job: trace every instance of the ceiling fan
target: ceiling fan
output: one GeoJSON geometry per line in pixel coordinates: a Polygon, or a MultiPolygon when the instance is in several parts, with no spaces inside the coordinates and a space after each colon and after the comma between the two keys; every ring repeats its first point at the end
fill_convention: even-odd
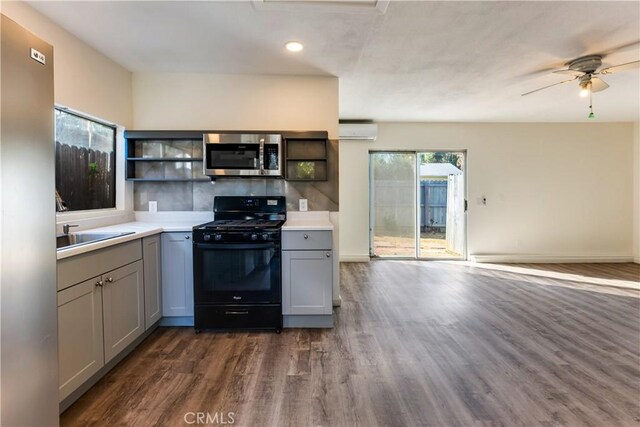
{"type": "Polygon", "coordinates": [[[591,92],[598,92],[606,89],[610,86],[597,76],[615,73],[636,67],[640,64],[640,60],[617,65],[601,69],[597,71],[602,64],[602,57],[599,55],[591,55],[579,58],[568,63],[566,69],[552,71],[556,74],[566,74],[573,75],[573,78],[527,92],[521,95],[524,96],[555,86],[577,80],[579,80],[580,94],[585,97],[591,92]]]}
{"type": "MultiPolygon", "coordinates": [[[[610,86],[597,76],[610,74],[640,66],[640,60],[630,62],[604,68],[598,70],[602,65],[602,55],[590,55],[575,59],[567,64],[567,68],[554,71],[552,72],[556,74],[566,74],[573,75],[573,78],[562,81],[543,87],[524,93],[520,96],[525,96],[549,88],[566,83],[572,82],[577,80],[580,90],[580,96],[584,97],[591,96],[592,93],[603,91],[610,86]]],[[[589,118],[595,118],[590,101],[590,111],[589,118]]]]}

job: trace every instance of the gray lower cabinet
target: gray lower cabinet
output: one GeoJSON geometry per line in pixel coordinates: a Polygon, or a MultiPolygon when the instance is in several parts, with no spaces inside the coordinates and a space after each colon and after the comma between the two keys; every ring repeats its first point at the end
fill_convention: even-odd
{"type": "Polygon", "coordinates": [[[192,233],[176,232],[162,233],[162,301],[163,311],[162,315],[165,317],[192,317],[194,313],[193,286],[193,270],[192,233]]]}
{"type": "Polygon", "coordinates": [[[149,329],[152,325],[159,321],[162,316],[162,300],[161,277],[161,267],[162,263],[161,256],[161,240],[160,235],[153,235],[142,239],[143,251],[144,275],[144,294],[145,330],[149,329]]]}
{"type": "Polygon", "coordinates": [[[102,370],[102,368],[143,334],[145,330],[144,271],[142,256],[141,239],[79,255],[58,261],[57,281],[58,289],[58,341],[59,363],[59,398],[61,402],[102,370]]]}
{"type": "Polygon", "coordinates": [[[282,258],[282,298],[284,321],[284,327],[329,327],[333,326],[332,311],[333,266],[332,239],[332,231],[292,231],[284,230],[282,234],[283,247],[282,258]]]}
{"type": "Polygon", "coordinates": [[[144,315],[144,292],[143,269],[142,261],[138,261],[108,273],[104,275],[103,298],[103,319],[105,364],[107,363],[123,350],[145,331],[144,315]]]}
{"type": "Polygon", "coordinates": [[[104,364],[103,341],[103,327],[102,278],[96,277],[58,292],[58,341],[59,363],[59,396],[60,402],[69,395],[99,370],[104,364]]]}
{"type": "Polygon", "coordinates": [[[283,315],[332,315],[332,282],[333,266],[331,250],[309,251],[297,250],[299,251],[283,251],[283,315]]]}

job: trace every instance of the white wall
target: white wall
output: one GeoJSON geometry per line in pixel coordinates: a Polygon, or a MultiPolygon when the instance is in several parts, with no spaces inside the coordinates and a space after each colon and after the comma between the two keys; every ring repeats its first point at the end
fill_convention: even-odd
{"type": "Polygon", "coordinates": [[[634,212],[633,210],[634,217],[633,221],[634,225],[633,232],[633,237],[634,241],[633,246],[634,260],[636,263],[640,263],[640,122],[636,122],[633,129],[634,139],[633,163],[634,165],[634,185],[633,194],[634,212]]]}
{"type": "Polygon", "coordinates": [[[340,240],[342,260],[362,260],[368,257],[368,151],[373,150],[467,150],[468,196],[468,252],[470,256],[500,255],[500,259],[521,260],[546,260],[550,257],[557,260],[607,260],[632,259],[633,203],[633,123],[548,124],[380,123],[378,140],[372,143],[349,141],[340,141],[340,213],[341,231],[340,240]],[[476,199],[487,196],[488,204],[482,207],[476,199]]]}
{"type": "Polygon", "coordinates": [[[2,1],[1,6],[2,13],[54,46],[54,86],[56,103],[110,122],[128,127],[132,125],[132,119],[131,72],[127,70],[89,46],[26,4],[18,1],[12,2],[2,1]]]}
{"type": "Polygon", "coordinates": [[[338,78],[329,77],[228,75],[135,72],[133,79],[134,128],[140,130],[191,130],[195,129],[210,130],[328,130],[330,138],[338,138],[338,78]]]}

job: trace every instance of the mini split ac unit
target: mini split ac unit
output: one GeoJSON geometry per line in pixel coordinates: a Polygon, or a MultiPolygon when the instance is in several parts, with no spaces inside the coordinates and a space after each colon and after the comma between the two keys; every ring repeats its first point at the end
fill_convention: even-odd
{"type": "Polygon", "coordinates": [[[378,132],[378,125],[371,123],[341,123],[339,126],[339,140],[351,140],[374,141],[376,140],[378,132]]]}

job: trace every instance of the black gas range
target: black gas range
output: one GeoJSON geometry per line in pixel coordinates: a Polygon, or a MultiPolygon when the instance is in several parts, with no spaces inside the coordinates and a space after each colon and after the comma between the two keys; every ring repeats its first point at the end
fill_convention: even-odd
{"type": "Polygon", "coordinates": [[[227,330],[232,329],[274,329],[279,333],[282,327],[281,286],[281,228],[286,219],[286,199],[281,196],[272,197],[260,196],[253,197],[217,196],[214,200],[214,221],[194,228],[193,235],[194,275],[194,320],[196,332],[205,329],[227,330]]]}

